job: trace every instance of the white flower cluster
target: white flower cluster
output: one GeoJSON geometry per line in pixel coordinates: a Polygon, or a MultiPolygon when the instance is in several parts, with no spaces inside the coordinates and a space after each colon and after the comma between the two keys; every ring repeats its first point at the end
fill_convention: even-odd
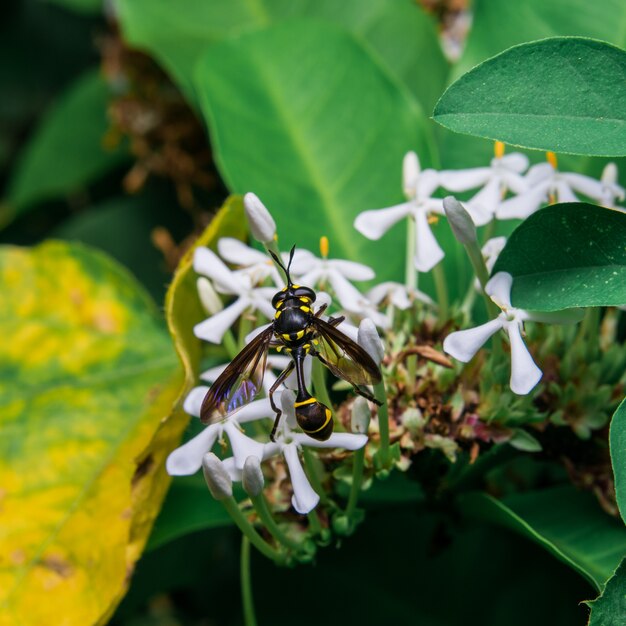
{"type": "Polygon", "coordinates": [[[556,156],[548,152],[548,162],[529,166],[529,159],[521,153],[504,154],[504,145],[496,141],[495,155],[489,166],[457,170],[421,169],[418,157],[413,151],[406,154],[403,164],[403,187],[407,202],[386,208],[366,211],[357,216],[354,225],[359,232],[371,240],[378,240],[399,220],[408,217],[415,221],[415,268],[421,272],[428,272],[443,259],[444,253],[433,234],[429,225],[444,213],[441,199],[433,197],[440,188],[453,192],[463,192],[474,189],[479,190],[464,204],[477,226],[485,225],[494,218],[502,220],[516,218],[524,219],[536,211],[546,202],[574,202],[579,200],[575,193],[580,193],[609,208],[619,208],[615,201],[625,199],[625,191],[617,182],[617,168],[613,162],[606,165],[600,181],[584,175],[558,171],[556,156]]]}

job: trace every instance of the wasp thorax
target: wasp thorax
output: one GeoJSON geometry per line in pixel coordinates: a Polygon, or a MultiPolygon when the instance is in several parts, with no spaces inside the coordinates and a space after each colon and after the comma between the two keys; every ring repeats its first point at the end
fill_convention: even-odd
{"type": "Polygon", "coordinates": [[[294,403],[296,418],[299,426],[307,435],[317,440],[323,441],[328,439],[333,431],[333,423],[332,414],[329,408],[314,398],[310,398],[301,402],[294,403]]]}

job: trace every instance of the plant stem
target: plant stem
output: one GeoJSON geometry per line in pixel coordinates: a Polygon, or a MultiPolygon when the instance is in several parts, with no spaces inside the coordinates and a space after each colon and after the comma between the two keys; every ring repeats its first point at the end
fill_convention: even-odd
{"type": "Polygon", "coordinates": [[[244,626],[256,626],[256,620],[253,600],[251,580],[250,555],[250,542],[245,535],[242,538],[240,561],[240,578],[244,619],[244,626]]]}
{"type": "Polygon", "coordinates": [[[250,497],[259,517],[259,518],[269,532],[275,537],[277,541],[281,543],[285,546],[297,552],[301,551],[302,546],[301,543],[289,538],[277,524],[268,507],[266,499],[262,491],[259,495],[250,497]]]}
{"type": "Polygon", "coordinates": [[[413,216],[409,215],[407,219],[407,232],[406,249],[405,272],[405,285],[408,290],[416,289],[418,284],[418,274],[415,266],[415,262],[414,258],[415,254],[415,247],[416,235],[415,237],[416,225],[413,216]]]}
{"type": "Polygon", "coordinates": [[[389,421],[387,400],[387,396],[384,381],[375,384],[374,391],[375,398],[382,403],[378,408],[378,417],[380,441],[380,446],[378,454],[382,468],[388,468],[389,462],[389,447],[390,443],[389,428],[389,421]]]}
{"type": "Polygon", "coordinates": [[[433,268],[433,277],[435,284],[436,295],[438,303],[440,320],[445,322],[448,318],[448,310],[449,306],[448,299],[448,291],[443,265],[440,263],[433,268]]]}
{"type": "Polygon", "coordinates": [[[223,336],[223,344],[231,360],[235,358],[240,351],[238,348],[237,343],[231,330],[229,328],[223,336]]]}
{"type": "Polygon", "coordinates": [[[284,555],[279,552],[266,543],[253,527],[245,515],[243,514],[234,498],[232,496],[220,500],[233,520],[247,539],[266,557],[278,563],[284,562],[284,555]]]}
{"type": "Polygon", "coordinates": [[[349,521],[351,520],[354,514],[361,489],[363,473],[365,453],[365,448],[363,447],[355,452],[353,456],[353,464],[352,483],[346,510],[346,515],[349,521]]]}

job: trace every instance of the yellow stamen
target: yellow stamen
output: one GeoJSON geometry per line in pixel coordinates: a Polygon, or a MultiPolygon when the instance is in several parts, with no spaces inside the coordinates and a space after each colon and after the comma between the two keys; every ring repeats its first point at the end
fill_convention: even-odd
{"type": "Polygon", "coordinates": [[[503,142],[499,141],[495,141],[494,144],[494,156],[499,159],[503,157],[505,152],[505,145],[503,142]]]}
{"type": "Polygon", "coordinates": [[[546,158],[549,164],[550,163],[556,170],[558,167],[558,162],[557,157],[555,153],[551,151],[547,151],[549,152],[546,152],[546,158]]]}
{"type": "Polygon", "coordinates": [[[430,215],[428,218],[428,224],[437,224],[439,220],[439,217],[436,215],[430,215]]]}
{"type": "Polygon", "coordinates": [[[322,258],[326,259],[328,257],[329,249],[329,241],[327,237],[323,235],[320,239],[320,251],[322,258]]]}

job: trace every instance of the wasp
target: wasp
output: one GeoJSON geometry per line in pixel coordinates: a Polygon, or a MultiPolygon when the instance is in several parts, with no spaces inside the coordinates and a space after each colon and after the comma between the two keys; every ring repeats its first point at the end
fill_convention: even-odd
{"type": "Polygon", "coordinates": [[[304,373],[304,361],[307,355],[317,358],[336,376],[349,382],[356,392],[376,404],[380,404],[364,386],[379,383],[382,376],[377,365],[366,351],[336,327],[344,320],[343,316],[323,320],[321,316],[327,305],[322,305],[314,313],[313,306],[317,296],[313,289],[295,284],[291,281],[290,268],[296,246],[291,249],[287,268],[274,253],[270,253],[287,278],[287,286],[275,294],[272,301],[275,314],[271,323],[243,348],[211,386],[202,403],[200,416],[203,423],[216,421],[254,399],[262,387],[268,349],[274,348],[291,356],[291,360],[269,390],[270,404],[276,415],[270,437],[274,442],[282,413],[272,396],[295,369],[297,384],[297,397],[294,405],[297,422],[301,429],[312,438],[323,441],[329,438],[333,430],[333,419],[331,409],[319,401],[307,390],[304,373]]]}

